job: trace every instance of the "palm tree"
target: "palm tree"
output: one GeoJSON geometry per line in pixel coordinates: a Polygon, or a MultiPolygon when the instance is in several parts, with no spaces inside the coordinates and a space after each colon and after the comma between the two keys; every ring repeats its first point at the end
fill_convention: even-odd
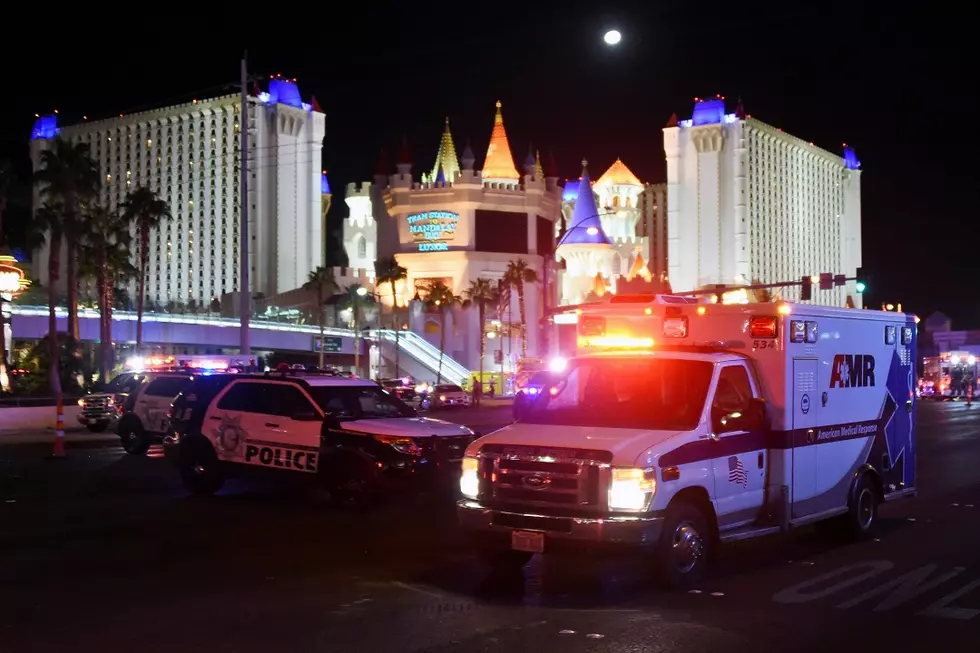
{"type": "MultiPolygon", "coordinates": [[[[68,333],[76,342],[79,338],[78,323],[77,247],[83,212],[88,204],[96,195],[99,189],[99,173],[97,165],[90,155],[89,144],[71,142],[60,137],[55,137],[50,148],[41,152],[40,165],[35,175],[35,181],[40,187],[42,199],[58,204],[63,211],[61,235],[65,238],[67,265],[67,289],[68,333]]],[[[49,245],[54,249],[55,245],[53,237],[49,245]]]]}
{"type": "Polygon", "coordinates": [[[389,284],[392,298],[393,325],[395,332],[395,377],[400,376],[400,344],[399,340],[400,328],[400,320],[398,316],[398,304],[396,290],[396,285],[399,281],[406,280],[408,275],[407,269],[399,265],[395,256],[384,259],[380,259],[375,262],[377,285],[389,284]]]}
{"type": "Polygon", "coordinates": [[[365,305],[371,306],[375,304],[374,294],[359,284],[352,284],[345,289],[343,293],[343,298],[341,302],[342,310],[350,310],[352,315],[351,325],[354,331],[355,373],[360,373],[360,335],[362,307],[365,305]]]}
{"type": "Polygon", "coordinates": [[[130,239],[128,223],[121,213],[101,207],[96,207],[85,216],[84,229],[81,234],[80,249],[82,256],[80,263],[96,280],[98,307],[100,315],[100,376],[103,383],[107,383],[112,366],[112,316],[116,283],[130,279],[136,272],[130,257],[130,239]]]}
{"type": "Polygon", "coordinates": [[[526,324],[527,320],[525,304],[525,284],[537,283],[539,279],[536,271],[523,259],[510,260],[504,276],[505,283],[510,287],[516,290],[518,297],[522,346],[522,358],[527,358],[527,331],[526,324]]]}
{"type": "Polygon", "coordinates": [[[438,312],[440,316],[440,353],[437,373],[436,386],[442,382],[441,374],[446,344],[446,315],[454,308],[461,305],[462,299],[457,295],[453,294],[450,288],[443,281],[434,281],[429,283],[425,289],[426,295],[426,302],[428,310],[438,312]]]}
{"type": "Polygon", "coordinates": [[[496,306],[499,301],[499,291],[496,284],[486,278],[477,278],[471,282],[470,288],[465,291],[467,298],[463,303],[463,307],[476,306],[478,310],[478,322],[480,330],[480,344],[479,381],[483,383],[484,362],[486,347],[486,312],[488,307],[496,306]]]}
{"type": "Polygon", "coordinates": [[[59,277],[60,271],[61,248],[64,235],[64,209],[50,198],[35,214],[31,232],[31,239],[35,245],[40,246],[48,237],[49,241],[48,280],[49,327],[48,335],[50,371],[49,378],[52,393],[60,407],[62,399],[62,391],[59,366],[60,352],[56,315],[58,300],[55,283],[59,277]]]}
{"type": "Polygon", "coordinates": [[[150,233],[162,223],[171,219],[169,205],[155,193],[147,187],[141,186],[131,192],[123,208],[126,221],[136,225],[139,242],[137,274],[137,285],[138,289],[137,304],[137,324],[136,345],[137,353],[142,348],[142,323],[146,292],[146,284],[149,262],[150,233]]]}
{"type": "MultiPolygon", "coordinates": [[[[323,346],[324,328],[324,305],[327,298],[335,294],[339,289],[333,275],[332,268],[321,266],[310,272],[309,278],[302,288],[307,291],[312,290],[316,292],[316,315],[320,334],[319,359],[319,369],[324,368],[324,350],[323,346]]],[[[220,311],[220,304],[218,310],[220,311]]]]}

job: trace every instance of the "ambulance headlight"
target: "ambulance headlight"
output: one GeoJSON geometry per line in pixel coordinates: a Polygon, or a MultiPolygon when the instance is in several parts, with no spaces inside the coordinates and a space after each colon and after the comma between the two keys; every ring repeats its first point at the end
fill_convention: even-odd
{"type": "Polygon", "coordinates": [[[610,510],[617,511],[642,512],[648,510],[656,489],[655,470],[648,470],[633,468],[613,468],[608,495],[608,506],[610,510]]]}
{"type": "Polygon", "coordinates": [[[379,442],[390,446],[400,453],[408,455],[421,455],[422,451],[412,438],[397,436],[375,435],[374,439],[379,442]]]}
{"type": "Polygon", "coordinates": [[[460,491],[463,496],[472,499],[477,499],[479,492],[479,459],[472,456],[465,456],[462,461],[462,468],[460,480],[460,491]]]}

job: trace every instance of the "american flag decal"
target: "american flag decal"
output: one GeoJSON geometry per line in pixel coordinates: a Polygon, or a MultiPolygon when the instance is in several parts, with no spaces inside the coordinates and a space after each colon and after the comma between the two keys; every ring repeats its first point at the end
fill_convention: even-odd
{"type": "Polygon", "coordinates": [[[742,486],[743,488],[747,486],[748,478],[744,466],[737,456],[732,456],[728,458],[729,476],[729,482],[731,482],[742,486]]]}

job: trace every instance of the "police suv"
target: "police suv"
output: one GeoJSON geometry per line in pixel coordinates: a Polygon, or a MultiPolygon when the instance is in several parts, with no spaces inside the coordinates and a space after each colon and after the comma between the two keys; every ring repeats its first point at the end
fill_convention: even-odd
{"type": "Polygon", "coordinates": [[[874,526],[879,503],[915,493],[915,383],[916,331],[913,315],[785,303],[706,305],[681,297],[649,297],[617,298],[578,311],[578,357],[569,362],[566,373],[547,388],[519,422],[478,439],[468,448],[462,466],[458,518],[481,552],[494,564],[522,566],[533,554],[596,546],[649,546],[657,570],[668,584],[680,588],[696,582],[704,572],[709,552],[717,543],[779,532],[830,519],[861,537],[874,526]]]}
{"type": "Polygon", "coordinates": [[[177,461],[185,485],[192,494],[211,494],[221,488],[228,474],[259,468],[320,478],[337,501],[362,506],[378,498],[385,487],[427,474],[456,473],[466,447],[476,436],[468,427],[418,416],[417,412],[370,380],[344,378],[331,375],[297,375],[289,374],[220,374],[197,377],[175,400],[171,411],[171,432],[164,442],[166,454],[177,461]]]}

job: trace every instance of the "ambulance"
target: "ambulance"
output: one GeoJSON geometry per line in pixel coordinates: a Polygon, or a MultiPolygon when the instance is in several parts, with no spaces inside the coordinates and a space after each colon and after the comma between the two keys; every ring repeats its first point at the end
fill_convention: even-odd
{"type": "Polygon", "coordinates": [[[777,302],[732,305],[704,304],[693,298],[661,295],[612,298],[577,310],[578,353],[518,422],[473,441],[462,462],[457,518],[478,552],[494,566],[523,566],[533,555],[590,549],[645,548],[657,572],[670,587],[690,587],[703,577],[711,553],[719,543],[783,532],[820,521],[864,538],[876,524],[878,504],[915,494],[916,331],[914,315],[777,302]]]}

